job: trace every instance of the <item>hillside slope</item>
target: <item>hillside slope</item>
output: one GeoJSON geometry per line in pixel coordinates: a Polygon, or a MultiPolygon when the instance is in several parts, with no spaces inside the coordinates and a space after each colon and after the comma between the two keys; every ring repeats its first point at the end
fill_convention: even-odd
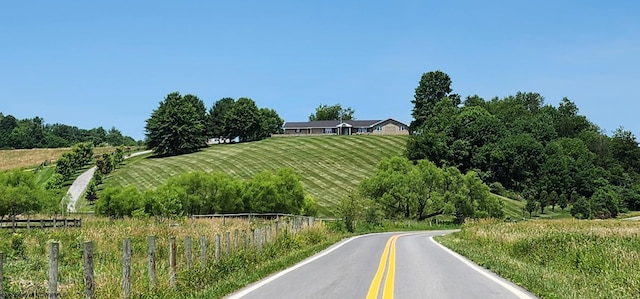
{"type": "Polygon", "coordinates": [[[137,160],[117,171],[105,182],[107,186],[122,186],[133,185],[142,190],[155,187],[163,183],[170,177],[181,173],[200,170],[208,172],[221,171],[238,178],[249,178],[255,173],[265,170],[271,171],[284,167],[292,168],[299,174],[305,189],[318,201],[321,215],[331,215],[338,200],[343,197],[363,179],[373,174],[378,163],[384,158],[403,154],[408,136],[378,135],[362,135],[360,136],[315,136],[271,138],[257,142],[233,144],[215,145],[196,153],[166,158],[149,158],[137,160]]]}

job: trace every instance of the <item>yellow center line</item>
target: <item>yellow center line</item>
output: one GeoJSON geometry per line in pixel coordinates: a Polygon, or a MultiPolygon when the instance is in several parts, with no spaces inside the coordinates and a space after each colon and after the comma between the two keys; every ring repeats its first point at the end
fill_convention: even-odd
{"type": "Polygon", "coordinates": [[[395,269],[395,265],[396,245],[397,239],[401,236],[394,236],[390,249],[388,265],[386,278],[383,293],[383,299],[392,299],[394,294],[395,269]]]}
{"type": "Polygon", "coordinates": [[[391,237],[386,243],[385,248],[381,256],[378,268],[371,284],[366,299],[377,299],[380,286],[387,262],[387,259],[391,244],[395,236],[391,237]]]}
{"type": "Polygon", "coordinates": [[[399,237],[416,234],[417,233],[407,233],[405,234],[401,234],[390,237],[386,243],[385,248],[381,256],[378,268],[371,284],[366,299],[378,299],[378,296],[382,282],[383,277],[386,270],[386,274],[382,297],[384,299],[392,299],[394,295],[395,268],[396,246],[397,240],[399,237]]]}

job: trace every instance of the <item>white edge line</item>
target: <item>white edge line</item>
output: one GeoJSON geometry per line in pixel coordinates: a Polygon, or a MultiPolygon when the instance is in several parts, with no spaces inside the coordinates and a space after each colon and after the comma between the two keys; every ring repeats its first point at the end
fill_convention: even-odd
{"type": "Polygon", "coordinates": [[[519,298],[524,299],[533,299],[535,298],[523,292],[517,288],[512,285],[489,273],[483,268],[469,261],[469,260],[441,244],[435,241],[432,236],[428,238],[446,252],[458,259],[466,265],[476,271],[503,287],[515,295],[519,298]]]}
{"type": "Polygon", "coordinates": [[[369,235],[358,235],[360,236],[355,236],[341,242],[320,253],[278,273],[259,281],[256,283],[244,289],[225,298],[232,299],[238,299],[272,282],[288,273],[289,273],[316,260],[325,256],[336,250],[346,244],[358,238],[365,236],[371,236],[369,235]]]}

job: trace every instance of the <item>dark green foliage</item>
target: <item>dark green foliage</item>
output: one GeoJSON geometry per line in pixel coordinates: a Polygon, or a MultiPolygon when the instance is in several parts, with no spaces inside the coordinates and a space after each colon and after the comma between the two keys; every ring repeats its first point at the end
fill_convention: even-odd
{"type": "MultiPolygon", "coordinates": [[[[19,120],[10,114],[0,118],[0,148],[16,149],[33,148],[51,148],[68,147],[78,143],[88,142],[96,146],[100,145],[106,141],[107,133],[102,127],[87,130],[63,124],[45,124],[43,119],[39,117],[30,118],[19,120]]],[[[117,138],[111,138],[110,145],[135,145],[136,143],[133,138],[126,136],[122,136],[120,132],[114,128],[110,132],[116,132],[119,134],[117,138]]]]}
{"type": "Polygon", "coordinates": [[[235,104],[235,100],[232,98],[223,98],[219,100],[210,108],[208,116],[208,127],[209,137],[221,138],[222,139],[232,139],[226,127],[224,119],[226,114],[231,108],[235,104]]]}
{"type": "Polygon", "coordinates": [[[528,212],[530,216],[530,218],[532,217],[532,213],[536,210],[539,203],[534,200],[530,199],[527,200],[524,208],[526,212],[528,212]]]}
{"type": "Polygon", "coordinates": [[[93,180],[91,180],[87,187],[85,194],[85,199],[91,203],[93,203],[97,198],[97,191],[96,182],[93,180]]]}
{"type": "Polygon", "coordinates": [[[441,166],[454,166],[464,173],[472,169],[486,182],[499,184],[508,190],[538,199],[542,214],[547,205],[551,205],[553,210],[560,200],[560,194],[565,194],[567,206],[581,196],[591,199],[599,189],[617,194],[591,202],[595,211],[580,214],[589,217],[606,217],[615,215],[619,209],[640,209],[640,189],[632,187],[640,184],[640,148],[635,136],[619,127],[610,138],[585,117],[579,114],[577,105],[565,97],[557,107],[545,105],[543,97],[537,93],[517,93],[513,96],[486,101],[478,96],[471,96],[466,99],[463,106],[456,105],[450,93],[450,80],[446,74],[439,72],[424,73],[416,92],[411,135],[407,144],[406,156],[413,161],[427,159],[441,166]],[[551,196],[543,202],[540,197],[535,197],[540,190],[549,190],[551,196]],[[596,202],[609,202],[601,204],[594,206],[596,202]],[[613,208],[616,201],[618,210],[613,208]]]}
{"type": "Polygon", "coordinates": [[[205,146],[207,132],[206,127],[206,110],[202,101],[192,95],[181,96],[178,92],[174,92],[167,95],[165,99],[161,101],[158,108],[153,111],[149,119],[147,119],[145,128],[147,140],[147,148],[152,149],[157,155],[175,155],[185,153],[193,152],[205,146]]]}
{"type": "Polygon", "coordinates": [[[559,207],[560,207],[562,212],[564,212],[564,210],[568,205],[569,203],[566,194],[562,194],[559,196],[558,203],[559,207]]]}
{"type": "Polygon", "coordinates": [[[309,116],[309,121],[332,120],[350,120],[354,119],[354,115],[355,111],[350,107],[344,109],[341,104],[337,104],[330,106],[322,104],[317,107],[315,112],[309,116]]]}
{"type": "MultiPolygon", "coordinates": [[[[410,126],[412,131],[413,131],[422,126],[431,115],[432,117],[435,104],[445,97],[449,96],[452,90],[450,86],[452,82],[450,78],[446,73],[439,71],[431,71],[433,72],[424,73],[421,78],[417,88],[416,86],[414,98],[411,102],[415,105],[412,111],[413,120],[410,126]]],[[[457,98],[458,103],[451,101],[451,106],[459,104],[459,96],[453,98],[457,98]]]]}
{"type": "Polygon", "coordinates": [[[223,98],[215,103],[209,111],[207,122],[208,137],[219,138],[223,141],[237,139],[241,142],[260,140],[269,137],[273,134],[282,133],[284,121],[280,117],[275,110],[267,108],[258,108],[254,101],[248,98],[240,98],[236,101],[232,98],[223,98]]]}

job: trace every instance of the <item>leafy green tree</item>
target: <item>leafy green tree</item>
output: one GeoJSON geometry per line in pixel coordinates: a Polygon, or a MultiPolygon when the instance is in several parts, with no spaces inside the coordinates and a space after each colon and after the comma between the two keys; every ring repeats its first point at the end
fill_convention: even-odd
{"type": "Polygon", "coordinates": [[[531,199],[527,199],[526,201],[525,208],[524,206],[525,211],[529,213],[530,218],[532,218],[532,214],[537,208],[538,202],[535,202],[537,201],[531,199]]]}
{"type": "Polygon", "coordinates": [[[324,104],[322,104],[317,107],[315,112],[309,116],[309,121],[332,120],[350,120],[354,119],[354,115],[355,111],[351,107],[343,108],[341,104],[336,104],[331,106],[324,104]]]}
{"type": "Polygon", "coordinates": [[[264,138],[269,137],[273,134],[278,134],[283,133],[284,120],[279,116],[275,110],[267,108],[262,108],[259,110],[261,122],[261,127],[260,134],[254,139],[260,139],[264,138]]]}
{"type": "Polygon", "coordinates": [[[229,134],[230,139],[239,138],[240,142],[252,141],[257,139],[257,136],[261,136],[262,125],[260,112],[254,101],[248,98],[239,98],[236,102],[227,112],[224,118],[224,122],[229,134]]]}
{"type": "Polygon", "coordinates": [[[562,213],[564,213],[564,209],[568,206],[568,199],[566,195],[564,193],[559,196],[558,204],[561,209],[562,213]]]}
{"type": "Polygon", "coordinates": [[[147,148],[152,149],[157,155],[173,155],[192,152],[204,147],[207,133],[205,124],[206,116],[206,110],[202,101],[192,95],[181,96],[178,92],[174,92],[167,95],[165,99],[161,101],[158,108],[153,111],[145,126],[147,142],[147,148]]]}
{"type": "Polygon", "coordinates": [[[115,163],[116,167],[121,164],[124,160],[124,147],[122,146],[118,146],[115,151],[112,153],[113,157],[114,165],[115,163]]]}
{"type": "Polygon", "coordinates": [[[549,203],[552,207],[552,211],[555,211],[555,205],[558,204],[559,198],[559,197],[558,193],[554,190],[550,192],[548,198],[548,205],[549,203]]]}
{"type": "Polygon", "coordinates": [[[223,98],[214,103],[214,104],[210,109],[208,115],[208,136],[214,138],[219,138],[224,140],[232,138],[228,127],[225,122],[225,117],[227,113],[235,104],[235,99],[226,97],[228,98],[223,98]]]}
{"type": "Polygon", "coordinates": [[[99,170],[95,170],[93,175],[92,180],[98,185],[102,184],[102,176],[100,171],[99,170]]]}
{"type": "MultiPolygon", "coordinates": [[[[551,201],[551,197],[552,199],[553,195],[551,195],[545,190],[542,190],[539,195],[538,198],[538,200],[540,208],[540,213],[543,214],[544,214],[544,209],[551,201]]],[[[555,192],[556,191],[552,191],[552,194],[555,192]]]]}
{"type": "MultiPolygon", "coordinates": [[[[435,104],[445,97],[449,96],[452,90],[450,86],[452,82],[449,76],[445,73],[441,71],[432,71],[423,74],[415,91],[414,99],[412,101],[414,107],[412,111],[412,115],[414,119],[410,125],[412,131],[416,130],[424,124],[427,118],[433,115],[433,111],[435,104]]],[[[459,104],[452,100],[452,106],[459,104]]],[[[457,98],[459,102],[459,96],[457,98]]]]}
{"type": "Polygon", "coordinates": [[[362,218],[362,213],[365,206],[364,202],[365,200],[359,193],[355,192],[351,192],[350,194],[344,197],[338,202],[337,209],[337,213],[341,218],[348,232],[355,232],[356,228],[356,222],[362,218]]]}
{"type": "Polygon", "coordinates": [[[91,180],[87,187],[87,189],[85,193],[85,200],[86,198],[88,202],[92,204],[97,198],[97,191],[96,182],[93,180],[91,180]]]}
{"type": "Polygon", "coordinates": [[[70,179],[73,174],[74,170],[73,159],[74,159],[71,154],[70,156],[69,153],[66,153],[56,160],[56,165],[55,172],[61,175],[63,181],[66,181],[70,179]]]}
{"type": "Polygon", "coordinates": [[[571,215],[576,218],[581,219],[590,219],[592,216],[591,202],[588,200],[584,197],[580,197],[573,205],[572,209],[571,210],[571,215]]]}

